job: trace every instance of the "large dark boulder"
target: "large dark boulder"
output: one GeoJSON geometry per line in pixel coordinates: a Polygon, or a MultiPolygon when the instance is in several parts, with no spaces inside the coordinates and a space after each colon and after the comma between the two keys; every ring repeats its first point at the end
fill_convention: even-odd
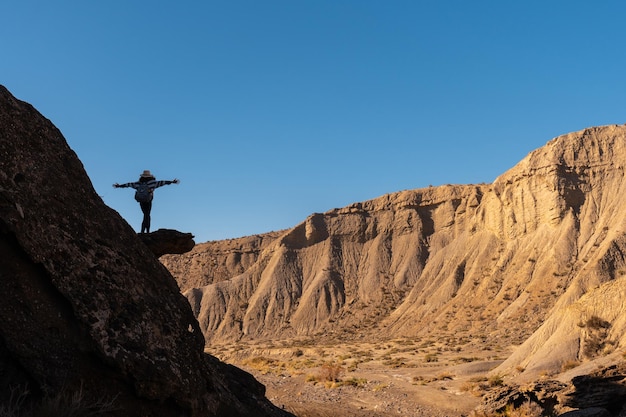
{"type": "Polygon", "coordinates": [[[142,233],[138,235],[140,238],[157,257],[167,254],[182,254],[191,251],[195,245],[194,236],[190,233],[185,233],[170,229],[159,229],[151,233],[142,233]]]}
{"type": "Polygon", "coordinates": [[[94,190],[82,165],[57,128],[30,105],[13,97],[5,87],[0,87],[0,405],[5,405],[19,397],[20,405],[25,408],[43,398],[63,394],[79,393],[82,398],[109,401],[116,410],[112,415],[135,416],[286,416],[264,397],[264,387],[248,374],[203,353],[204,339],[190,308],[171,275],[119,214],[105,205],[94,190]]]}

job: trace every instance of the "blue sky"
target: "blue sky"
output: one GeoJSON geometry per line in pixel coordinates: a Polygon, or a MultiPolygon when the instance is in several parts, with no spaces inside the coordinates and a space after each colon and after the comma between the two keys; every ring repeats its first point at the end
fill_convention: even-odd
{"type": "Polygon", "coordinates": [[[78,154],[97,192],[138,231],[142,217],[129,189],[112,189],[112,183],[134,181],[148,168],[160,179],[180,178],[181,184],[164,187],[156,191],[152,218],[153,228],[173,228],[195,234],[197,242],[249,235],[293,227],[314,212],[322,212],[397,191],[451,183],[460,184],[490,182],[553,137],[592,126],[626,122],[626,32],[623,21],[626,5],[617,1],[505,1],[305,0],[143,1],[21,1],[0,4],[2,51],[0,82],[18,98],[32,104],[62,131],[70,146],[78,154]]]}

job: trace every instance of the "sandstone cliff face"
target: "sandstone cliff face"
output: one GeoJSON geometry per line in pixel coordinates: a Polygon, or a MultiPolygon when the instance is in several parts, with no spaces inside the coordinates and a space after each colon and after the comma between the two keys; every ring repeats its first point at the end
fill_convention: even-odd
{"type": "MultiPolygon", "coordinates": [[[[433,335],[481,341],[502,346],[523,344],[501,369],[526,368],[528,373],[556,367],[565,360],[591,358],[623,344],[625,319],[621,294],[626,283],[625,193],[626,127],[613,125],[588,129],[555,138],[495,180],[493,184],[445,186],[399,192],[309,217],[302,223],[254,249],[247,264],[234,262],[219,275],[207,270],[204,278],[183,266],[174,272],[179,282],[203,281],[204,286],[182,286],[208,342],[255,338],[330,335],[353,338],[433,335]],[[586,324],[591,319],[591,323],[605,323],[596,330],[586,324]],[[606,350],[585,348],[591,345],[603,346],[606,350]]],[[[217,264],[226,264],[226,257],[219,252],[243,242],[235,240],[228,243],[214,242],[194,253],[195,263],[210,258],[217,264]]],[[[190,262],[185,254],[177,265],[190,262]]]]}
{"type": "Polygon", "coordinates": [[[172,277],[120,216],[104,204],[94,190],[81,164],[58,130],[31,106],[14,98],[4,87],[0,86],[0,298],[0,404],[6,405],[16,393],[30,392],[23,405],[27,406],[43,394],[81,392],[85,399],[113,399],[114,415],[135,416],[276,416],[285,415],[264,399],[264,388],[249,375],[203,353],[204,339],[197,322],[172,277]]]}
{"type": "Polygon", "coordinates": [[[196,245],[186,256],[168,255],[162,256],[160,260],[175,277],[182,291],[229,279],[245,271],[257,261],[260,251],[281,235],[284,232],[270,232],[265,234],[213,242],[208,242],[196,245]]]}

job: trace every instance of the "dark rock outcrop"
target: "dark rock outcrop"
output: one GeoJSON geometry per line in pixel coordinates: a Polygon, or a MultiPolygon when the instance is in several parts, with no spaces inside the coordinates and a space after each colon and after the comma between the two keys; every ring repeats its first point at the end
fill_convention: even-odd
{"type": "Polygon", "coordinates": [[[626,363],[620,363],[604,368],[602,368],[590,374],[577,376],[572,379],[570,388],[565,392],[563,402],[565,406],[577,409],[603,409],[607,411],[609,415],[626,415],[626,363]]]}
{"type": "Polygon", "coordinates": [[[561,382],[550,380],[537,382],[523,387],[516,385],[506,385],[492,390],[483,396],[481,405],[476,409],[484,415],[493,415],[502,414],[508,409],[518,409],[523,406],[532,403],[541,409],[547,415],[555,415],[560,404],[559,398],[564,390],[568,389],[569,385],[561,382]]]}
{"type": "Polygon", "coordinates": [[[110,399],[117,410],[113,415],[138,416],[286,416],[264,397],[264,387],[248,374],[203,353],[204,339],[197,322],[174,280],[118,213],[106,206],[95,192],[80,162],[57,128],[30,105],[13,97],[6,88],[0,86],[0,298],[0,404],[6,404],[15,392],[31,393],[20,399],[25,407],[36,402],[44,395],[78,392],[86,399],[110,399]]]}
{"type": "Polygon", "coordinates": [[[156,257],[160,257],[166,254],[181,254],[191,251],[195,245],[194,236],[190,233],[185,233],[170,229],[159,229],[151,233],[138,234],[141,239],[155,255],[156,257]]]}
{"type": "Polygon", "coordinates": [[[626,363],[621,362],[617,364],[601,368],[587,375],[576,376],[570,382],[566,383],[553,380],[544,380],[522,386],[518,385],[507,385],[491,391],[483,397],[482,405],[476,409],[484,415],[493,415],[504,412],[508,408],[516,409],[528,403],[536,404],[542,411],[542,415],[557,415],[565,417],[584,416],[626,416],[626,363]]]}

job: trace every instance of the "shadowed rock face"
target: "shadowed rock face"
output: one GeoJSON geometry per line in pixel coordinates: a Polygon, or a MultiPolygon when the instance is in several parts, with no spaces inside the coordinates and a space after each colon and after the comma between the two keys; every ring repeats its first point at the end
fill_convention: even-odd
{"type": "Polygon", "coordinates": [[[80,162],[57,129],[31,106],[14,98],[4,87],[0,86],[0,298],[0,401],[7,402],[11,391],[26,386],[32,394],[26,401],[34,401],[45,391],[49,396],[62,391],[70,393],[81,390],[85,398],[115,399],[116,416],[286,416],[264,398],[264,387],[246,373],[203,353],[204,339],[197,322],[173,278],[131,228],[117,213],[106,206],[95,192],[80,162]]]}

